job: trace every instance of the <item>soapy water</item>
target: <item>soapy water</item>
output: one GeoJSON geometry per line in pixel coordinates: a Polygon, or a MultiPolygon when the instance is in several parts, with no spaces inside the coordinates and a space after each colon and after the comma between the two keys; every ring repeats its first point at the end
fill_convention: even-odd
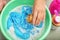
{"type": "MultiPolygon", "coordinates": [[[[40,22],[40,25],[37,25],[37,26],[33,25],[32,23],[30,23],[26,19],[29,14],[32,14],[32,7],[29,6],[23,6],[21,8],[19,7],[19,8],[14,9],[15,11],[10,12],[9,16],[7,21],[7,29],[10,30],[9,34],[11,32],[11,33],[14,32],[14,36],[19,37],[19,40],[21,39],[23,39],[23,40],[29,40],[30,37],[30,40],[33,40],[31,37],[38,35],[37,33],[39,33],[40,36],[40,32],[43,29],[43,21],[42,22],[40,22]],[[18,10],[18,11],[15,10],[18,10]],[[20,8],[20,9],[19,9],[20,8]],[[19,12],[18,12],[19,11],[19,12]],[[41,28],[42,28],[42,29],[41,28]],[[12,30],[13,29],[13,30],[12,30]],[[12,31],[12,32],[11,32],[12,31]]],[[[11,35],[12,35],[12,34],[11,35]]]]}

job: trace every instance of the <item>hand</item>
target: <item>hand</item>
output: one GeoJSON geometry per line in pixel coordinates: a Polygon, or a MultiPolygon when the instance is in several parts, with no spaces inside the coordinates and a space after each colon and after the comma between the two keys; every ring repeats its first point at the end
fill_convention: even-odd
{"type": "Polygon", "coordinates": [[[3,7],[7,2],[7,0],[0,0],[0,11],[1,11],[3,7]]]}
{"type": "Polygon", "coordinates": [[[45,0],[35,0],[33,11],[33,24],[35,25],[39,25],[41,21],[45,18],[45,7],[46,3],[45,5],[45,0]]]}

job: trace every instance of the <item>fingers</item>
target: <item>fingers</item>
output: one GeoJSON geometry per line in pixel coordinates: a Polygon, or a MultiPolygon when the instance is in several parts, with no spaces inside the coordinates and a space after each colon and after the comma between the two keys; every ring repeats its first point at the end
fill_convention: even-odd
{"type": "Polygon", "coordinates": [[[33,24],[35,25],[39,25],[41,21],[43,21],[45,18],[45,12],[46,14],[45,10],[46,9],[42,10],[34,11],[33,16],[33,24]]]}
{"type": "Polygon", "coordinates": [[[35,25],[37,17],[37,12],[35,8],[33,11],[33,21],[32,21],[34,25],[35,25]]]}
{"type": "Polygon", "coordinates": [[[42,18],[42,13],[40,12],[38,12],[37,21],[36,19],[36,24],[34,25],[39,25],[42,18]]]}
{"type": "Polygon", "coordinates": [[[6,0],[0,0],[0,11],[1,11],[3,7],[7,2],[6,0]]]}
{"type": "Polygon", "coordinates": [[[1,0],[0,2],[0,12],[2,10],[3,6],[3,4],[1,0]]]}
{"type": "Polygon", "coordinates": [[[3,3],[4,6],[7,2],[8,1],[4,0],[3,3]]]}

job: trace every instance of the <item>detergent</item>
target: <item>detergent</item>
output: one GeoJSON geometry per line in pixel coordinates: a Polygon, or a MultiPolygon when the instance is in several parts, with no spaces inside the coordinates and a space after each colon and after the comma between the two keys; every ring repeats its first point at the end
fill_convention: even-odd
{"type": "Polygon", "coordinates": [[[40,25],[37,25],[37,28],[36,26],[32,24],[32,7],[30,6],[21,6],[17,7],[11,11],[9,12],[9,16],[7,20],[7,30],[10,30],[8,31],[9,33],[9,34],[13,35],[11,36],[19,40],[36,40],[39,36],[37,35],[41,35],[41,33],[44,27],[43,28],[44,22],[45,21],[40,22],[40,25]]]}
{"type": "Polygon", "coordinates": [[[59,15],[56,9],[55,12],[57,14],[53,15],[52,20],[52,21],[55,26],[60,26],[60,13],[59,15]]]}
{"type": "Polygon", "coordinates": [[[52,17],[52,21],[55,26],[60,26],[60,0],[53,0],[51,4],[50,5],[49,9],[51,13],[52,17]]]}

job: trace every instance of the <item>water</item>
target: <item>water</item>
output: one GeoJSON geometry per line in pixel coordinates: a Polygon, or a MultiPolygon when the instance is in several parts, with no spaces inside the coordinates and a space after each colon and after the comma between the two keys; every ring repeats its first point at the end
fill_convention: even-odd
{"type": "Polygon", "coordinates": [[[40,25],[36,26],[28,22],[26,19],[29,14],[32,14],[32,7],[30,6],[19,6],[15,8],[11,11],[10,12],[7,22],[7,28],[8,32],[12,37],[13,38],[15,39],[13,40],[36,40],[41,34],[44,27],[44,21],[40,22],[40,25]]]}

